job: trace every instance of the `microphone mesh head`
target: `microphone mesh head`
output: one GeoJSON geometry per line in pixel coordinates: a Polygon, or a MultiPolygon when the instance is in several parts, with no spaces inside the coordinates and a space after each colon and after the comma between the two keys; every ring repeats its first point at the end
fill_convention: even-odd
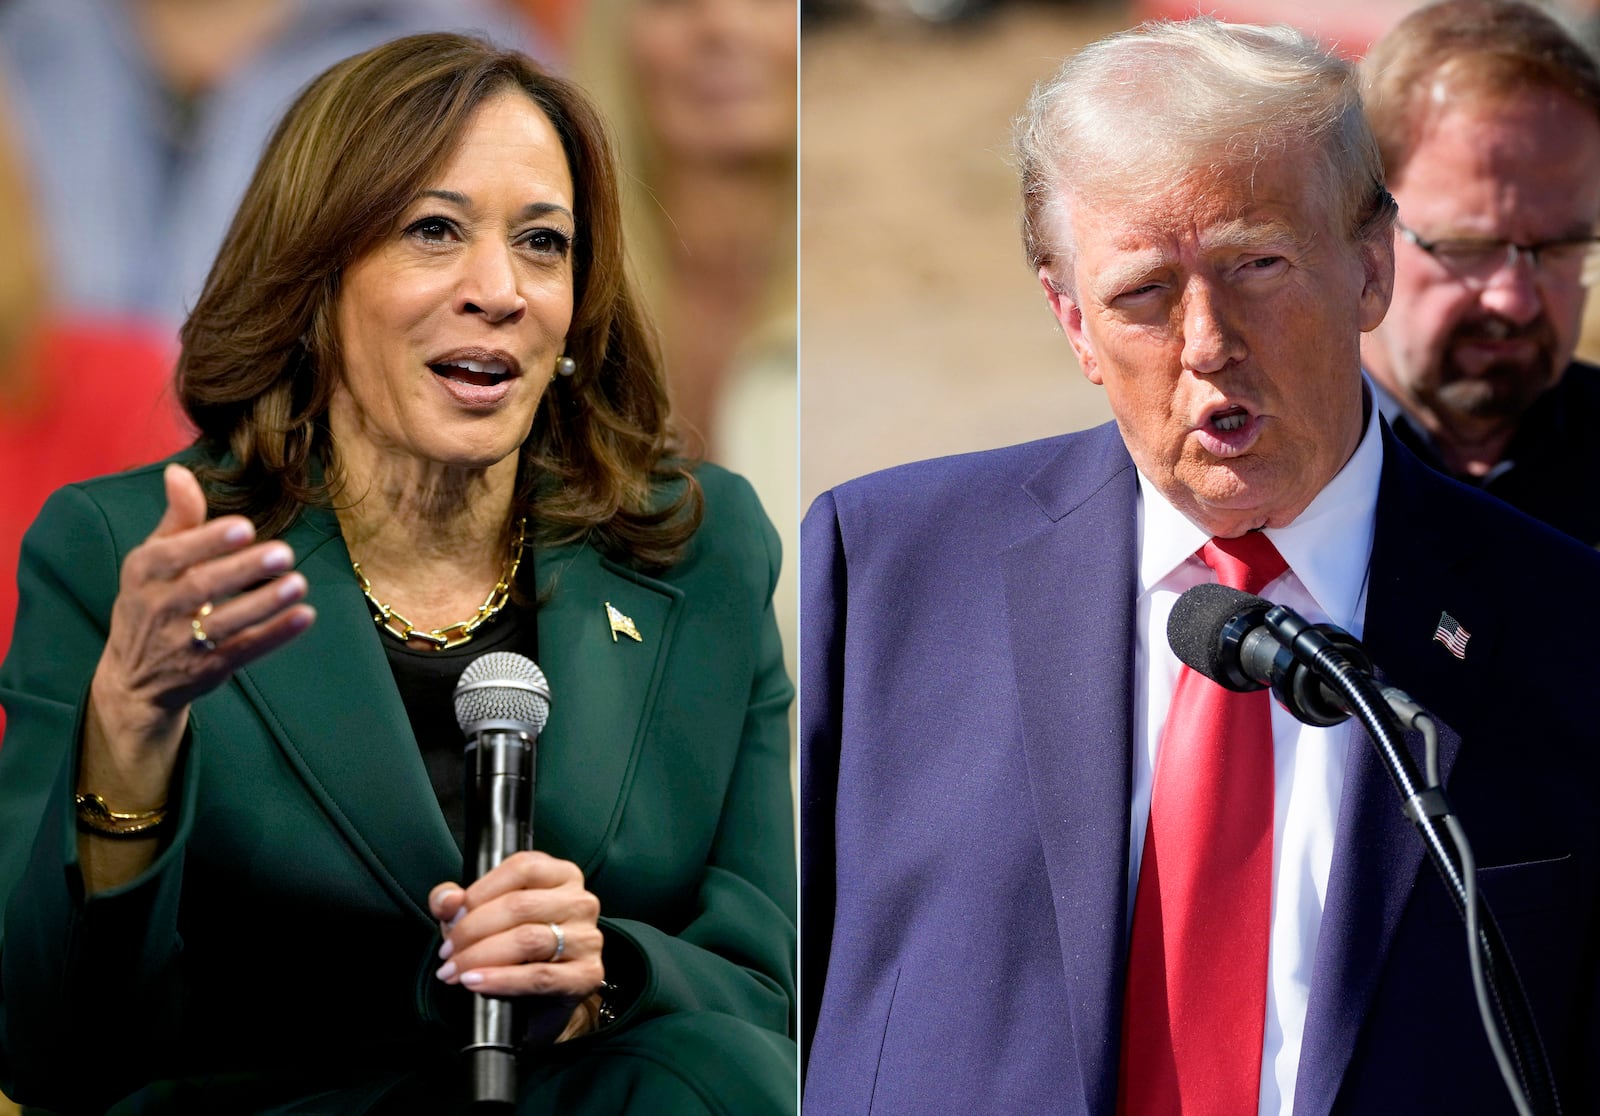
{"type": "Polygon", "coordinates": [[[1206,583],[1191,588],[1180,595],[1168,617],[1167,634],[1169,645],[1181,661],[1208,678],[1230,688],[1224,663],[1222,637],[1223,630],[1234,617],[1257,606],[1264,612],[1271,606],[1265,599],[1216,583],[1206,583]]]}
{"type": "Polygon", "coordinates": [[[473,735],[478,725],[490,721],[514,722],[530,735],[538,736],[549,717],[550,690],[544,673],[531,659],[513,652],[490,652],[472,661],[463,672],[454,692],[454,706],[458,722],[464,734],[473,735]]]}

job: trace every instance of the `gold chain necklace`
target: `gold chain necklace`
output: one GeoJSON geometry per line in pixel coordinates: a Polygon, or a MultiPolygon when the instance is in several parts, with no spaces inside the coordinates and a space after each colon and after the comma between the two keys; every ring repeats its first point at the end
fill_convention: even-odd
{"type": "Polygon", "coordinates": [[[374,622],[385,632],[402,643],[408,643],[414,639],[426,642],[431,650],[441,651],[462,645],[470,641],[479,628],[499,613],[510,599],[510,590],[520,565],[525,539],[525,518],[519,518],[515,524],[509,552],[500,579],[472,618],[458,623],[426,631],[416,628],[411,621],[375,597],[369,580],[362,571],[360,563],[352,560],[352,566],[368,604],[374,612],[374,622]]]}

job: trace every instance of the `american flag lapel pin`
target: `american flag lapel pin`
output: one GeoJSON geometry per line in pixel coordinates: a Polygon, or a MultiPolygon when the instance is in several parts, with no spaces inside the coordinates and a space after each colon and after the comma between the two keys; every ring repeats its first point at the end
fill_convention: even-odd
{"type": "Polygon", "coordinates": [[[627,636],[636,642],[642,642],[642,637],[632,619],[619,611],[608,600],[605,604],[605,609],[613,642],[617,642],[619,633],[627,636]]]}
{"type": "Polygon", "coordinates": [[[1458,659],[1464,659],[1466,649],[1470,634],[1460,623],[1447,612],[1442,612],[1433,636],[1434,640],[1440,642],[1458,659]]]}

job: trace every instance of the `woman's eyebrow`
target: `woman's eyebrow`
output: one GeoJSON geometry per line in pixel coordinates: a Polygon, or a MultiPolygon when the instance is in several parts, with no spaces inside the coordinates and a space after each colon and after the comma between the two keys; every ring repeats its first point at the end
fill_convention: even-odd
{"type": "MultiPolygon", "coordinates": [[[[569,222],[576,223],[575,217],[571,210],[559,203],[543,202],[535,202],[523,207],[518,213],[518,219],[547,216],[553,214],[565,217],[569,222]]],[[[457,191],[438,189],[427,189],[418,192],[417,198],[434,198],[448,202],[462,209],[472,209],[472,203],[469,196],[457,191]]]]}

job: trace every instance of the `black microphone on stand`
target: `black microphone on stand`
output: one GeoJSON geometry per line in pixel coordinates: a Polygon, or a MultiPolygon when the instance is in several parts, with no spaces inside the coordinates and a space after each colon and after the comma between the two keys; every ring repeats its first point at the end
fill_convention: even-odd
{"type": "Polygon", "coordinates": [[[1222,584],[1204,583],[1182,593],[1171,609],[1167,629],[1169,644],[1180,660],[1227,689],[1242,693],[1270,687],[1275,698],[1302,723],[1324,727],[1339,724],[1356,711],[1347,695],[1328,683],[1303,646],[1308,638],[1339,651],[1354,669],[1370,677],[1374,668],[1363,647],[1347,633],[1331,624],[1308,625],[1300,620],[1301,647],[1283,639],[1280,630],[1268,623],[1267,614],[1279,605],[1222,584]]]}
{"type": "MultiPolygon", "coordinates": [[[[464,670],[453,694],[457,720],[467,739],[465,752],[466,848],[464,871],[469,885],[517,851],[532,848],[535,744],[549,716],[550,690],[542,670],[528,658],[511,652],[491,652],[476,659],[464,670]]],[[[473,1031],[471,1041],[462,1051],[469,1061],[470,1095],[474,1105],[513,1105],[517,1090],[512,1001],[473,994],[473,1031]]]]}
{"type": "Polygon", "coordinates": [[[1559,1114],[1561,1109],[1547,1055],[1536,1022],[1495,920],[1478,893],[1470,844],[1434,774],[1437,734],[1428,713],[1401,691],[1377,686],[1372,663],[1358,641],[1332,624],[1310,624],[1293,610],[1228,586],[1207,583],[1185,590],[1174,604],[1168,623],[1168,644],[1182,662],[1230,691],[1247,692],[1270,686],[1275,697],[1302,723],[1330,727],[1355,714],[1365,730],[1467,928],[1473,981],[1486,1034],[1514,1104],[1520,1114],[1559,1114]],[[1419,728],[1428,740],[1430,779],[1425,784],[1402,739],[1407,728],[1419,728]]]}

